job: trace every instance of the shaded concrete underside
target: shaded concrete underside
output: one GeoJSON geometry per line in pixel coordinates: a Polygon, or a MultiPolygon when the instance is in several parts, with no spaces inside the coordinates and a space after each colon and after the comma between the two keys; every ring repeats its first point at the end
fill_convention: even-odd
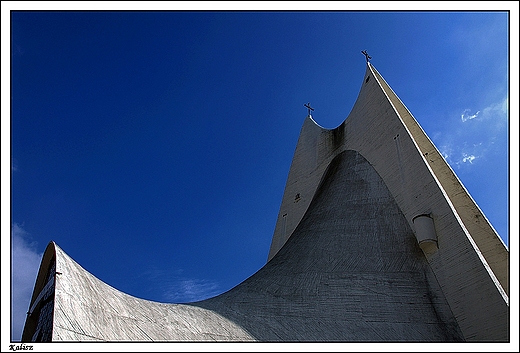
{"type": "Polygon", "coordinates": [[[244,282],[217,297],[190,304],[167,304],[138,299],[112,288],[89,273],[56,246],[49,246],[56,254],[56,285],[53,341],[85,341],[89,340],[118,341],[341,341],[462,341],[463,337],[443,294],[406,220],[377,172],[359,153],[350,150],[341,153],[332,161],[308,210],[292,236],[272,260],[244,282]]]}
{"type": "Polygon", "coordinates": [[[304,218],[285,245],[274,258],[253,276],[227,293],[193,305],[212,310],[238,324],[258,340],[265,341],[445,341],[462,340],[461,333],[432,272],[414,237],[413,233],[382,180],[369,163],[357,152],[345,151],[333,160],[304,218]]]}

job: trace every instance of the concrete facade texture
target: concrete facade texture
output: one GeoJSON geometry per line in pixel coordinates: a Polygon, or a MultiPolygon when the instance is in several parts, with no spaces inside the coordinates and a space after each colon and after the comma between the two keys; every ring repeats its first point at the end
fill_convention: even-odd
{"type": "Polygon", "coordinates": [[[253,275],[226,293],[203,301],[186,304],[164,304],[136,298],[116,290],[87,272],[51,241],[45,253],[36,283],[22,340],[85,341],[342,341],[444,342],[453,341],[504,342],[509,340],[509,252],[462,184],[401,101],[371,64],[367,62],[367,67],[358,99],[346,120],[335,129],[323,129],[309,115],[304,121],[289,173],[266,265],[253,275]]]}

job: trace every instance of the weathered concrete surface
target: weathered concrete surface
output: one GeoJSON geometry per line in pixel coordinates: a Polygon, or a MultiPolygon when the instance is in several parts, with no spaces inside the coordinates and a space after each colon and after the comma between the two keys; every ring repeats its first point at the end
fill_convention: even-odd
{"type": "MultiPolygon", "coordinates": [[[[327,130],[317,125],[310,116],[304,122],[287,181],[267,264],[255,274],[233,289],[217,297],[191,304],[162,304],[136,298],[120,292],[97,279],[82,268],[52,242],[47,249],[33,294],[33,302],[45,285],[44,277],[55,253],[56,272],[52,339],[66,341],[89,340],[118,341],[151,340],[176,341],[208,340],[313,341],[500,341],[509,340],[508,269],[508,251],[457,178],[412,116],[369,62],[360,93],[348,119],[335,129],[327,130]],[[438,246],[420,249],[415,237],[413,219],[419,215],[427,215],[433,219],[438,246]]],[[[37,326],[38,304],[26,322],[23,340],[30,340],[37,326]]]]}
{"type": "Polygon", "coordinates": [[[356,151],[344,151],[333,160],[308,210],[293,235],[275,257],[253,276],[226,293],[204,301],[188,304],[162,304],[136,298],[116,290],[91,275],[64,253],[58,246],[51,244],[47,251],[56,253],[56,279],[55,308],[52,339],[56,341],[98,340],[107,341],[166,341],[219,340],[242,341],[250,340],[271,341],[462,341],[463,336],[447,302],[424,255],[417,244],[412,230],[382,180],[371,165],[356,151]]]}
{"type": "Polygon", "coordinates": [[[357,152],[348,150],[340,154],[332,161],[308,210],[291,237],[273,259],[254,275],[230,291],[212,299],[192,304],[217,312],[244,327],[253,336],[262,341],[451,341],[463,340],[462,334],[427,261],[415,240],[414,234],[382,180],[371,165],[357,152]]]}
{"type": "MultiPolygon", "coordinates": [[[[211,341],[241,341],[254,340],[251,336],[239,326],[219,314],[202,308],[179,304],[165,304],[136,298],[119,291],[96,278],[68,256],[55,244],[51,242],[47,248],[44,258],[51,258],[55,253],[56,262],[55,299],[52,341],[190,341],[194,340],[211,341]]],[[[34,326],[31,322],[37,320],[37,314],[27,319],[22,339],[27,342],[33,334],[34,326]]],[[[50,263],[42,263],[43,273],[50,263]]],[[[35,287],[35,293],[40,289],[35,287]]]]}
{"type": "Polygon", "coordinates": [[[272,259],[295,230],[307,209],[323,175],[331,160],[341,152],[349,149],[357,151],[367,159],[384,181],[410,226],[414,230],[413,220],[417,215],[426,214],[433,218],[438,240],[438,251],[425,253],[466,339],[479,341],[509,340],[509,300],[508,296],[509,252],[502,241],[433,144],[404,105],[372,65],[368,63],[361,90],[352,111],[344,122],[335,129],[330,130],[319,127],[309,115],[304,122],[289,173],[268,258],[272,259]],[[296,194],[301,194],[300,201],[294,203],[296,194]]]}

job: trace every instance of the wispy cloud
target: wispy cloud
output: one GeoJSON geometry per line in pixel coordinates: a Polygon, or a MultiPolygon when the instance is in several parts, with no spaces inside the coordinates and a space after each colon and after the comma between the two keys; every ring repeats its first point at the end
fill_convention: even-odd
{"type": "Polygon", "coordinates": [[[186,275],[184,270],[180,269],[164,269],[152,268],[138,275],[139,281],[146,282],[151,282],[148,286],[151,292],[155,293],[156,296],[159,292],[159,297],[153,300],[170,303],[185,303],[203,300],[220,294],[225,291],[218,282],[207,279],[194,278],[186,275]]]}
{"type": "Polygon", "coordinates": [[[484,160],[490,157],[497,138],[504,136],[503,132],[507,125],[507,112],[508,102],[506,97],[499,102],[488,106],[473,113],[471,109],[465,109],[460,115],[461,119],[457,121],[453,120],[447,125],[442,133],[436,133],[433,138],[434,142],[438,147],[441,153],[450,165],[455,168],[459,168],[464,165],[471,165],[480,160],[484,160]]]}
{"type": "Polygon", "coordinates": [[[32,241],[30,235],[19,225],[14,223],[11,228],[12,244],[11,263],[12,269],[11,276],[12,280],[11,301],[11,341],[17,341],[21,340],[23,328],[37,274],[43,253],[37,253],[36,247],[36,243],[32,241]]]}
{"type": "Polygon", "coordinates": [[[464,163],[469,162],[470,164],[478,157],[476,157],[473,155],[469,155],[465,153],[463,153],[463,155],[462,162],[464,163]]]}
{"type": "Polygon", "coordinates": [[[506,97],[501,102],[491,105],[485,108],[482,113],[482,119],[490,119],[495,124],[499,127],[504,126],[507,122],[508,100],[506,97]]]}
{"type": "Polygon", "coordinates": [[[461,119],[463,123],[464,122],[468,120],[471,120],[477,118],[477,117],[480,112],[481,111],[478,111],[474,114],[472,115],[468,114],[472,111],[470,109],[466,109],[461,115],[461,119]]]}
{"type": "Polygon", "coordinates": [[[220,294],[222,291],[217,283],[209,280],[201,279],[177,278],[167,284],[163,294],[165,300],[174,303],[184,303],[197,301],[209,298],[220,294]]]}

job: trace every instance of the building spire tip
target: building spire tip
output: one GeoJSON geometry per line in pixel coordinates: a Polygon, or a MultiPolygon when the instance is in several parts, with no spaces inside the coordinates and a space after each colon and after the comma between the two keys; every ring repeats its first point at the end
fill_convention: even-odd
{"type": "Polygon", "coordinates": [[[364,56],[365,55],[366,58],[366,62],[369,63],[369,60],[373,58],[367,53],[367,50],[362,50],[361,52],[364,56]]]}
{"type": "Polygon", "coordinates": [[[309,101],[308,103],[303,105],[307,108],[308,108],[308,116],[311,116],[311,111],[314,111],[314,108],[312,108],[309,101]]]}

